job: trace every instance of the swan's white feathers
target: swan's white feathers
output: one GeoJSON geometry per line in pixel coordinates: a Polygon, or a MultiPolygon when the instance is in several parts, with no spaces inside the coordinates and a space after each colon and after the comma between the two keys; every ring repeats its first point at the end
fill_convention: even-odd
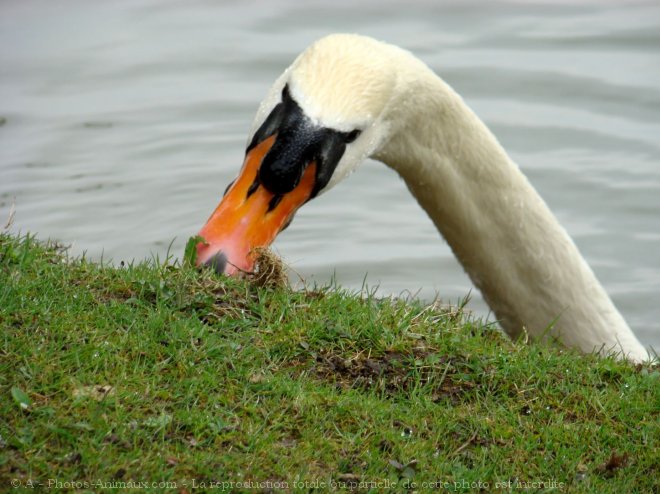
{"type": "Polygon", "coordinates": [[[396,82],[395,67],[389,58],[383,55],[383,44],[369,38],[359,37],[360,43],[356,46],[356,37],[348,35],[332,35],[318,41],[312,45],[294,62],[290,82],[293,97],[299,102],[308,116],[321,125],[344,131],[350,131],[356,128],[364,129],[377,119],[389,101],[396,82]],[[354,98],[357,93],[360,97],[354,98]]]}
{"type": "Polygon", "coordinates": [[[649,357],[609,298],[573,242],[528,181],[485,125],[467,106],[459,95],[424,64],[405,50],[361,36],[341,34],[328,36],[311,45],[276,82],[261,106],[253,127],[253,133],[277,102],[284,83],[289,85],[292,95],[306,114],[318,124],[344,131],[360,128],[364,132],[346,151],[326,189],[331,188],[368,157],[381,160],[399,173],[414,196],[430,216],[475,284],[481,291],[503,327],[510,335],[516,336],[524,329],[534,338],[550,337],[585,352],[601,351],[618,353],[638,362],[649,357]]]}

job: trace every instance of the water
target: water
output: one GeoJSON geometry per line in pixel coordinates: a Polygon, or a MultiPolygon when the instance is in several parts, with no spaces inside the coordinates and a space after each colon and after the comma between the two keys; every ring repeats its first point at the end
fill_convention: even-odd
{"type": "MultiPolygon", "coordinates": [[[[361,32],[411,49],[459,91],[496,134],[568,230],[643,343],[660,347],[660,6],[644,3],[435,2],[333,1],[209,2],[159,1],[93,2],[68,0],[0,3],[0,153],[0,220],[3,224],[14,197],[17,206],[13,232],[31,232],[72,244],[74,253],[116,262],[172,252],[179,256],[187,238],[202,226],[241,164],[247,131],[259,101],[278,74],[312,41],[333,31],[361,32]]],[[[341,285],[359,289],[364,281],[384,294],[415,294],[428,299],[437,295],[454,302],[468,293],[472,286],[433,226],[394,173],[379,163],[368,162],[348,181],[304,207],[276,244],[277,251],[306,279],[325,283],[334,275],[341,285]]],[[[473,291],[472,309],[486,315],[487,307],[473,291]]]]}

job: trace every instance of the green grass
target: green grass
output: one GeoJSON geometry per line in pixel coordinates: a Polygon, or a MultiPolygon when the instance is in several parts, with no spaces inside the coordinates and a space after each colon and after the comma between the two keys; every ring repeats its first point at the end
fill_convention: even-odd
{"type": "Polygon", "coordinates": [[[301,290],[261,288],[167,262],[150,261],[115,268],[68,257],[56,246],[1,234],[0,245],[0,491],[16,483],[100,492],[116,486],[149,486],[150,490],[185,492],[218,490],[211,482],[254,482],[225,488],[233,492],[262,492],[274,487],[320,486],[324,491],[355,487],[362,490],[401,492],[414,487],[422,493],[431,481],[443,490],[467,492],[516,491],[540,492],[659,492],[660,372],[655,368],[580,355],[553,347],[513,342],[459,310],[428,307],[414,301],[384,300],[329,288],[301,290]]]}

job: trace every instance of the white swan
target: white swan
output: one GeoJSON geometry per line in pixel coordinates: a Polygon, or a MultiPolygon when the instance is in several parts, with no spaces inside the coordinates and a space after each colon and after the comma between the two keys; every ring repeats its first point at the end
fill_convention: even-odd
{"type": "Polygon", "coordinates": [[[460,96],[417,58],[397,47],[358,35],[337,34],[323,38],[308,47],[278,79],[259,108],[251,130],[243,169],[199,234],[207,241],[198,245],[198,263],[213,264],[218,271],[230,274],[253,267],[252,248],[270,244],[304,202],[334,186],[369,156],[382,161],[397,171],[436,225],[510,337],[525,331],[533,338],[553,338],[568,346],[586,352],[615,353],[638,363],[649,356],[634,335],[567,234],[523,174],[481,120],[466,105],[460,96]]]}

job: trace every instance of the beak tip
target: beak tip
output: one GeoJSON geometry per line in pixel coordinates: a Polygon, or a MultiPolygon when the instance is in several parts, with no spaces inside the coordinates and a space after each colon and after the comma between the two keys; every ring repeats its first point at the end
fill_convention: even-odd
{"type": "Polygon", "coordinates": [[[221,274],[226,274],[228,263],[228,259],[226,255],[222,252],[218,252],[210,258],[204,263],[207,266],[211,267],[216,273],[221,274]]]}

